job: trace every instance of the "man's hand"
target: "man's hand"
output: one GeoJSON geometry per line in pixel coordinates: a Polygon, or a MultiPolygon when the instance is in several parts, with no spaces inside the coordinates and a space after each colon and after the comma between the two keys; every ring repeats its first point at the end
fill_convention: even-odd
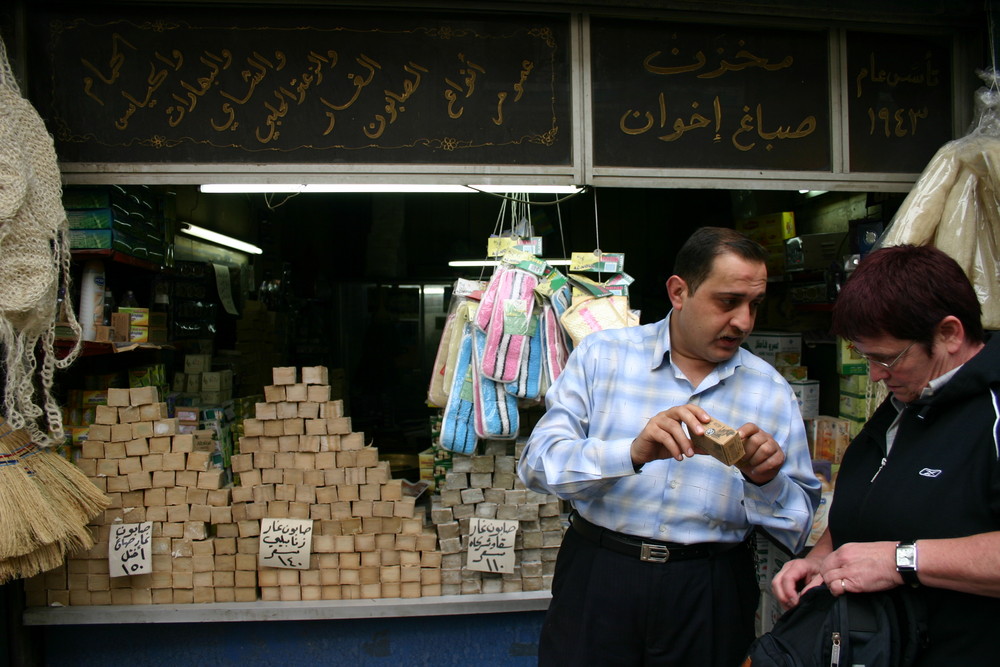
{"type": "Polygon", "coordinates": [[[738,433],[742,437],[746,454],[736,465],[743,475],[752,482],[759,485],[769,482],[776,476],[785,460],[784,453],[770,434],[761,430],[756,424],[748,423],[738,429],[738,433]]]}
{"type": "Polygon", "coordinates": [[[686,456],[691,457],[697,453],[688,436],[683,429],[682,424],[686,425],[689,433],[701,436],[704,432],[703,424],[709,422],[711,418],[706,411],[697,405],[686,405],[673,407],[652,417],[631,445],[631,456],[634,467],[638,467],[650,461],[661,459],[673,458],[680,461],[686,456]]]}

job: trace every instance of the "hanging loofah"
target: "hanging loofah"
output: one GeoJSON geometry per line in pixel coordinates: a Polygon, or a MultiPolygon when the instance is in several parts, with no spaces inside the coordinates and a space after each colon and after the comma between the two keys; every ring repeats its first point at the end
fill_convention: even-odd
{"type": "Polygon", "coordinates": [[[34,441],[44,445],[63,441],[64,435],[61,411],[51,393],[56,369],[66,367],[74,361],[80,348],[81,329],[69,300],[70,253],[68,223],[62,204],[61,181],[53,142],[36,110],[21,95],[0,38],[0,286],[0,344],[3,348],[3,405],[5,414],[13,427],[26,429],[34,441]],[[68,323],[75,335],[76,341],[69,353],[60,360],[55,353],[55,329],[57,320],[68,323]],[[60,287],[64,293],[63,312],[56,312],[60,287]],[[37,388],[42,394],[36,401],[37,388]]]}
{"type": "Polygon", "coordinates": [[[948,142],[937,151],[894,216],[890,226],[878,243],[879,247],[906,244],[933,245],[955,259],[967,274],[982,306],[982,324],[987,329],[1000,329],[1000,83],[996,70],[992,67],[978,73],[989,86],[978,89],[975,96],[976,118],[965,136],[948,142]]]}

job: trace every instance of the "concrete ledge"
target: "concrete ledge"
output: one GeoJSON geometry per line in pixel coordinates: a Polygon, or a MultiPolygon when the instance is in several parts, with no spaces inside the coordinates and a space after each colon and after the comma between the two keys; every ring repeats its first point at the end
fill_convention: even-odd
{"type": "Polygon", "coordinates": [[[552,592],[545,590],[530,592],[426,597],[413,599],[391,598],[306,602],[205,603],[199,604],[33,607],[26,609],[23,615],[23,624],[35,626],[158,623],[173,623],[277,621],[376,618],[481,614],[547,610],[552,592]]]}

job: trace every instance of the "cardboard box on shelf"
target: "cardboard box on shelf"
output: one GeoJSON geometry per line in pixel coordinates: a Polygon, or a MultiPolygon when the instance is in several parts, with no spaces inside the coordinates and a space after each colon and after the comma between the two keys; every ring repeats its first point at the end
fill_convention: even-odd
{"type": "Polygon", "coordinates": [[[765,247],[778,244],[783,244],[785,240],[796,236],[795,219],[794,212],[787,211],[740,219],[735,222],[735,228],[765,247]]]}
{"type": "Polygon", "coordinates": [[[798,402],[799,408],[803,419],[808,419],[818,416],[819,412],[819,396],[820,386],[818,380],[796,380],[789,383],[791,386],[798,402]]]}
{"type": "Polygon", "coordinates": [[[837,361],[839,375],[868,375],[868,365],[864,358],[859,355],[850,342],[842,338],[838,338],[838,354],[837,361]]]}
{"type": "Polygon", "coordinates": [[[769,363],[775,365],[780,355],[789,353],[801,355],[801,333],[760,330],[753,332],[747,337],[745,345],[749,350],[769,363]]]}
{"type": "Polygon", "coordinates": [[[847,419],[823,415],[805,420],[807,437],[810,447],[812,459],[828,461],[834,464],[839,464],[845,451],[853,438],[852,431],[852,421],[847,419]]]}

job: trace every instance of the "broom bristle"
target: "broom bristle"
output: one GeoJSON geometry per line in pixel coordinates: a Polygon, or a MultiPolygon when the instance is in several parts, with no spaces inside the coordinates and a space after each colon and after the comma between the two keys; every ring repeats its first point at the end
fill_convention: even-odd
{"type": "Polygon", "coordinates": [[[0,416],[0,463],[6,464],[0,467],[0,559],[24,556],[46,545],[56,545],[61,553],[92,548],[94,541],[86,525],[92,517],[105,509],[111,501],[80,470],[53,451],[37,446],[23,430],[15,430],[0,416]]]}
{"type": "Polygon", "coordinates": [[[110,500],[107,495],[101,492],[81,470],[51,449],[43,448],[31,441],[17,450],[22,464],[32,470],[39,484],[49,489],[48,496],[56,507],[63,508],[84,524],[108,507],[110,500]]]}
{"type": "Polygon", "coordinates": [[[0,560],[0,585],[17,578],[28,578],[53,569],[63,564],[64,560],[64,551],[61,545],[53,543],[42,546],[26,554],[6,559],[0,560]]]}
{"type": "Polygon", "coordinates": [[[38,486],[21,466],[16,457],[0,454],[0,559],[25,555],[43,545],[55,542],[60,537],[59,526],[64,523],[43,496],[38,486]]]}

